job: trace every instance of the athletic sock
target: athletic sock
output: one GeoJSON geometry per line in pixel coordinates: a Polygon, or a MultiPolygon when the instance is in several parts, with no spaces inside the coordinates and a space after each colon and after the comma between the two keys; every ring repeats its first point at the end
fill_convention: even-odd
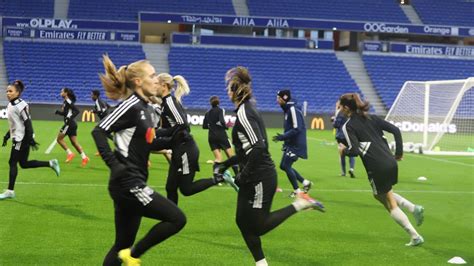
{"type": "Polygon", "coordinates": [[[268,266],[268,264],[265,258],[263,259],[262,259],[256,262],[256,266],[268,266]]]}
{"type": "Polygon", "coordinates": [[[67,155],[68,154],[69,156],[69,154],[73,154],[73,153],[68,147],[66,150],[67,155]]]}
{"type": "Polygon", "coordinates": [[[415,205],[414,204],[403,197],[396,193],[393,193],[393,195],[398,205],[399,206],[411,213],[413,213],[415,209],[415,205]]]}
{"type": "Polygon", "coordinates": [[[408,233],[409,233],[412,239],[417,238],[419,235],[410,222],[408,218],[404,212],[398,207],[396,207],[390,211],[390,214],[393,219],[408,233]]]}
{"type": "Polygon", "coordinates": [[[306,179],[303,181],[303,186],[306,186],[310,184],[312,182],[306,179]]]}
{"type": "Polygon", "coordinates": [[[81,158],[83,159],[87,158],[86,154],[83,152],[81,154],[81,158]]]}

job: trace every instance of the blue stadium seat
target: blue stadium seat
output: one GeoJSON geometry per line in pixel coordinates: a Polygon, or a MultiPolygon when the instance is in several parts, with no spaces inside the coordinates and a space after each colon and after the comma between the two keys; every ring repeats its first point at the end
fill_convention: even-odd
{"type": "Polygon", "coordinates": [[[54,0],[0,0],[0,16],[30,17],[37,17],[52,18],[54,14],[54,0]]]}
{"type": "Polygon", "coordinates": [[[389,22],[411,23],[395,0],[315,0],[311,1],[305,0],[247,0],[249,11],[251,16],[261,16],[299,18],[328,19],[341,20],[376,21],[389,22]]]}
{"type": "Polygon", "coordinates": [[[469,26],[474,26],[474,21],[473,17],[474,13],[474,1],[462,0],[412,0],[411,3],[422,20],[424,24],[446,25],[469,26]]]}
{"type": "Polygon", "coordinates": [[[75,92],[77,97],[78,103],[91,103],[90,96],[90,90],[97,88],[102,88],[97,73],[103,73],[101,56],[107,52],[114,62],[118,67],[145,58],[141,45],[89,44],[81,44],[38,42],[4,41],[4,53],[7,75],[10,82],[19,79],[24,81],[27,88],[22,98],[32,102],[55,103],[62,101],[58,93],[62,87],[71,87],[75,92]]]}
{"type": "Polygon", "coordinates": [[[139,11],[164,12],[189,13],[214,14],[223,14],[234,15],[235,13],[231,0],[202,0],[198,1],[192,0],[176,0],[172,1],[164,0],[103,0],[99,1],[93,0],[71,0],[68,13],[69,18],[84,19],[96,19],[113,18],[114,20],[137,21],[139,11]]]}
{"type": "Polygon", "coordinates": [[[259,109],[265,111],[279,111],[280,109],[276,102],[276,92],[283,88],[291,88],[293,96],[301,102],[308,101],[308,111],[322,113],[333,113],[335,102],[342,93],[355,91],[360,92],[354,82],[349,75],[342,62],[337,59],[334,53],[320,52],[274,51],[265,50],[227,49],[196,47],[172,47],[168,56],[171,74],[175,75],[179,74],[184,76],[189,82],[191,89],[190,95],[182,99],[187,108],[207,108],[209,97],[213,95],[219,96],[224,107],[230,111],[234,108],[227,99],[224,80],[224,75],[229,68],[241,65],[249,68],[253,78],[252,87],[259,109]]]}

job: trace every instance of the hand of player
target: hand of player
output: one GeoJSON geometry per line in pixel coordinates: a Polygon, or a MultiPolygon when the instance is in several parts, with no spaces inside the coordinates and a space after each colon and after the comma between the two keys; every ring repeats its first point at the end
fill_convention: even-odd
{"type": "Polygon", "coordinates": [[[30,142],[30,146],[33,151],[37,151],[39,148],[39,143],[36,142],[35,139],[32,139],[30,142]]]}
{"type": "Polygon", "coordinates": [[[220,183],[224,182],[224,178],[222,173],[214,172],[213,175],[213,177],[216,183],[220,183]]]}
{"type": "Polygon", "coordinates": [[[278,135],[273,136],[272,139],[275,143],[276,142],[281,141],[281,136],[283,136],[279,133],[276,134],[278,135]]]}
{"type": "Polygon", "coordinates": [[[227,168],[225,167],[224,163],[216,162],[214,162],[213,167],[213,174],[223,174],[227,168]]]}
{"type": "Polygon", "coordinates": [[[5,147],[7,144],[9,137],[5,136],[4,136],[3,140],[2,147],[5,147]]]}
{"type": "Polygon", "coordinates": [[[59,110],[55,110],[55,114],[58,115],[62,114],[61,113],[59,110]]]}

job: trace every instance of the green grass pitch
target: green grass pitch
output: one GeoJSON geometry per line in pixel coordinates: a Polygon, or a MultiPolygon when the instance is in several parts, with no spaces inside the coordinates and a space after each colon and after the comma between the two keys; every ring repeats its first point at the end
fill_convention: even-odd
{"type": "MultiPolygon", "coordinates": [[[[445,265],[450,258],[461,255],[471,266],[474,262],[474,161],[472,157],[435,157],[407,154],[399,165],[399,183],[394,189],[410,200],[425,207],[425,223],[418,229],[427,242],[421,247],[414,248],[403,246],[410,238],[390,217],[380,204],[374,200],[361,161],[356,162],[356,179],[339,176],[338,152],[331,131],[308,131],[309,160],[299,160],[294,166],[303,176],[315,182],[311,195],[326,203],[327,213],[307,211],[295,215],[262,238],[265,254],[270,265],[445,265]],[[421,175],[429,179],[423,182],[416,180],[421,175]]],[[[59,178],[49,169],[20,169],[16,187],[17,199],[0,201],[0,265],[101,265],[103,258],[114,241],[113,206],[107,191],[108,171],[102,160],[94,155],[96,151],[90,132],[95,124],[80,122],[78,139],[91,159],[90,163],[85,169],[81,168],[79,156],[70,164],[61,163],[62,173],[59,178]]],[[[143,265],[254,265],[251,254],[247,249],[235,223],[236,193],[228,186],[216,187],[190,197],[180,196],[180,206],[187,216],[188,223],[180,233],[152,249],[142,257],[143,265]]],[[[30,158],[43,160],[54,158],[64,161],[65,154],[58,145],[49,156],[43,153],[62,125],[58,122],[34,121],[37,141],[41,143],[40,150],[31,153],[30,158]]],[[[167,165],[162,155],[152,155],[149,182],[158,192],[165,195],[164,186],[166,178],[167,165]]],[[[213,157],[207,143],[207,132],[194,126],[192,132],[199,145],[201,170],[197,178],[210,176],[211,166],[205,162],[213,157]]],[[[283,172],[279,170],[279,186],[284,192],[275,194],[273,210],[291,203],[289,182],[283,172]]],[[[8,163],[11,141],[8,147],[0,148],[0,186],[5,189],[8,179],[8,163]]],[[[270,142],[274,162],[278,165],[281,157],[281,143],[270,142]]],[[[155,221],[143,219],[138,239],[149,230],[155,221]]],[[[7,122],[3,119],[0,123],[0,133],[7,132],[7,122]]],[[[269,137],[281,130],[268,129],[269,137]]]]}

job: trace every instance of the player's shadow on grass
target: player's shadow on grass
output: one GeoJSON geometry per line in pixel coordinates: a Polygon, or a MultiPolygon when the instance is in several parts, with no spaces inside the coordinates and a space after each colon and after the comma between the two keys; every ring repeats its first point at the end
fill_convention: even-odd
{"type": "Polygon", "coordinates": [[[39,209],[48,211],[52,211],[63,215],[69,216],[86,220],[97,221],[101,220],[105,221],[105,219],[100,218],[96,216],[86,213],[83,211],[79,209],[80,205],[66,205],[44,204],[37,204],[39,205],[24,202],[16,201],[15,202],[15,203],[22,205],[39,209]]]}
{"type": "MultiPolygon", "coordinates": [[[[347,206],[354,207],[361,207],[365,209],[366,208],[380,209],[384,207],[383,206],[379,204],[381,203],[374,201],[376,200],[372,200],[372,202],[365,203],[365,202],[345,201],[337,200],[329,200],[327,205],[332,205],[334,204],[336,208],[339,208],[340,206],[349,207],[347,206]]],[[[320,199],[323,203],[327,203],[322,199],[318,198],[319,201],[320,199]]],[[[328,211],[330,211],[330,208],[328,208],[328,211]]]]}
{"type": "MultiPolygon", "coordinates": [[[[248,256],[251,256],[250,252],[247,248],[245,244],[243,239],[241,239],[241,244],[229,244],[221,242],[205,240],[199,237],[181,236],[180,234],[179,238],[185,239],[206,244],[215,246],[219,248],[225,248],[230,250],[234,252],[237,249],[244,254],[248,254],[248,256]]],[[[273,250],[271,257],[274,258],[274,261],[282,262],[286,265],[290,265],[294,264],[295,257],[287,254],[283,255],[279,254],[279,251],[273,250]]],[[[318,258],[312,258],[305,255],[304,259],[306,263],[298,265],[322,265],[315,260],[318,258]]],[[[265,246],[263,246],[263,247],[265,251],[265,246]]],[[[213,234],[215,237],[215,232],[213,234]]],[[[296,252],[291,254],[298,253],[296,252]]]]}
{"type": "MultiPolygon", "coordinates": [[[[216,241],[212,241],[203,239],[198,237],[194,237],[186,236],[179,235],[178,237],[180,238],[189,240],[215,246],[221,248],[225,248],[234,251],[237,249],[241,250],[242,252],[246,252],[247,250],[242,238],[242,245],[234,244],[230,244],[222,242],[216,241]]],[[[213,233],[214,235],[215,238],[215,233],[213,233]]]]}

